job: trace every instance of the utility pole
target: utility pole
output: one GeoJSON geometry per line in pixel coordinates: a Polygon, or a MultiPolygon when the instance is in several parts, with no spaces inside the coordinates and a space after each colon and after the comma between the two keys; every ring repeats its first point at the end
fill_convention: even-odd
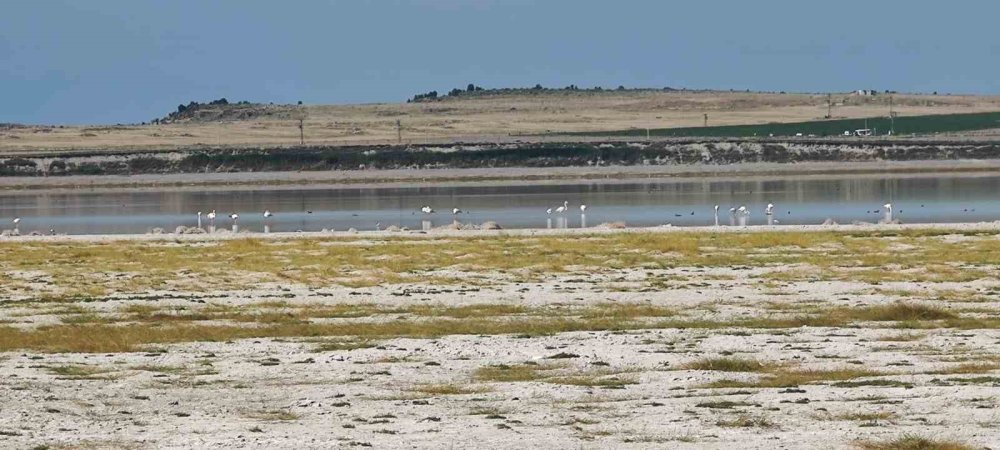
{"type": "Polygon", "coordinates": [[[298,126],[300,130],[300,145],[304,145],[304,118],[299,118],[299,126],[298,126]]]}
{"type": "Polygon", "coordinates": [[[706,112],[704,115],[704,122],[703,126],[706,127],[708,126],[708,115],[706,112]]]}
{"type": "Polygon", "coordinates": [[[889,101],[889,107],[890,129],[890,134],[893,135],[895,134],[894,123],[894,119],[896,115],[894,109],[893,98],[890,94],[889,101]]]}
{"type": "Polygon", "coordinates": [[[397,136],[397,142],[401,144],[401,120],[397,118],[396,122],[397,136]]]}
{"type": "Polygon", "coordinates": [[[828,93],[827,98],[828,113],[826,117],[828,119],[832,118],[832,94],[828,93]]]}

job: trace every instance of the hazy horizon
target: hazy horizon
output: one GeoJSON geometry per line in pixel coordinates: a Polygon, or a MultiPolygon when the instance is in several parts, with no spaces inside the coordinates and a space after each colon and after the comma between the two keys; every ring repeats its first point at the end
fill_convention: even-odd
{"type": "Polygon", "coordinates": [[[954,1],[948,6],[908,4],[903,7],[852,0],[835,4],[809,5],[787,0],[752,3],[716,1],[677,5],[651,1],[616,2],[507,0],[311,1],[290,6],[266,2],[131,1],[109,0],[81,3],[63,0],[10,3],[0,21],[0,83],[0,122],[62,124],[138,123],[166,115],[180,104],[222,98],[267,103],[345,104],[402,102],[416,94],[436,90],[441,93],[471,83],[488,88],[546,86],[675,88],[799,92],[845,92],[866,88],[907,92],[1000,95],[1000,37],[988,31],[1000,5],[983,1],[954,1]]]}

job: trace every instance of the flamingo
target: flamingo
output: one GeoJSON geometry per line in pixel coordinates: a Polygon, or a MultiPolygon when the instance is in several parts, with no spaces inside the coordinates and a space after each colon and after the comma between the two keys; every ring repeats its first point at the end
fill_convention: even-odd
{"type": "Polygon", "coordinates": [[[765,210],[765,214],[768,215],[773,215],[774,208],[774,204],[772,203],[768,203],[765,210]]]}
{"type": "Polygon", "coordinates": [[[197,213],[197,228],[202,228],[202,213],[203,212],[199,211],[197,213]]]}
{"type": "Polygon", "coordinates": [[[584,214],[586,212],[587,206],[588,205],[582,204],[581,203],[580,208],[581,214],[584,214]]]}
{"type": "Polygon", "coordinates": [[[561,206],[557,207],[555,211],[558,213],[563,213],[568,210],[568,201],[564,201],[564,204],[561,206]]]}
{"type": "Polygon", "coordinates": [[[214,209],[209,213],[208,212],[207,217],[210,221],[210,226],[214,228],[214,221],[216,217],[216,212],[214,209]]]}
{"type": "Polygon", "coordinates": [[[553,210],[550,206],[548,209],[547,207],[546,213],[550,215],[553,211],[553,210]]]}
{"type": "Polygon", "coordinates": [[[273,217],[273,215],[267,208],[263,213],[263,217],[266,219],[272,217],[273,217]]]}
{"type": "Polygon", "coordinates": [[[749,211],[745,205],[741,205],[737,210],[741,215],[749,215],[749,211]]]}
{"type": "Polygon", "coordinates": [[[16,217],[12,219],[12,223],[15,227],[16,228],[20,222],[21,221],[20,217],[16,217]]]}
{"type": "Polygon", "coordinates": [[[233,222],[237,222],[239,218],[239,216],[237,213],[233,213],[229,215],[229,217],[233,222]]]}
{"type": "Polygon", "coordinates": [[[424,214],[430,214],[435,213],[435,210],[429,206],[426,206],[426,205],[422,207],[421,210],[424,214]]]}
{"type": "Polygon", "coordinates": [[[453,215],[457,215],[463,212],[462,210],[456,207],[452,210],[453,215]]]}

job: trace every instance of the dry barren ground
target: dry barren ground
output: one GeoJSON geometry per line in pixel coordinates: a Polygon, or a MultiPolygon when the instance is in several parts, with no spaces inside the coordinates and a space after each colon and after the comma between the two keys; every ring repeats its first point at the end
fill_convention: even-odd
{"type": "MultiPolygon", "coordinates": [[[[190,121],[165,125],[121,126],[36,126],[0,130],[0,152],[21,150],[174,148],[198,146],[299,145],[299,117],[304,117],[306,142],[311,145],[332,144],[349,145],[397,143],[397,119],[401,124],[402,141],[409,143],[448,143],[458,141],[511,141],[524,134],[700,126],[704,124],[704,115],[708,113],[710,125],[760,124],[775,122],[795,122],[822,119],[827,113],[827,95],[679,91],[636,91],[595,93],[554,91],[530,95],[509,95],[451,99],[425,103],[296,106],[276,105],[262,108],[258,116],[250,119],[218,121],[190,121]]],[[[898,94],[893,97],[895,111],[901,115],[942,114],[996,111],[1000,106],[1000,96],[908,95],[898,94]]],[[[849,94],[838,94],[833,97],[835,118],[850,118],[884,116],[889,112],[889,96],[861,97],[849,94]]],[[[996,130],[977,132],[979,136],[996,136],[996,130]]]]}
{"type": "Polygon", "coordinates": [[[995,228],[955,228],[928,229],[729,232],[651,232],[400,237],[370,234],[355,237],[5,240],[0,246],[0,448],[754,448],[984,448],[1000,442],[997,389],[1000,384],[1000,239],[995,228]]]}

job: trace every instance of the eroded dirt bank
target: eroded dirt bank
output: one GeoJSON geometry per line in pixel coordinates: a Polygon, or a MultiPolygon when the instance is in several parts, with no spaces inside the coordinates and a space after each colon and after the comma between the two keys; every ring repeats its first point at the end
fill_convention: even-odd
{"type": "Polygon", "coordinates": [[[78,151],[67,153],[28,153],[0,158],[0,187],[17,188],[72,186],[111,187],[187,185],[324,184],[463,182],[514,180],[564,180],[704,177],[727,175],[789,175],[867,173],[983,172],[1000,170],[1000,144],[987,142],[876,141],[816,141],[726,141],[712,142],[688,141],[466,145],[398,147],[333,147],[254,149],[196,149],[158,152],[78,151]]]}

